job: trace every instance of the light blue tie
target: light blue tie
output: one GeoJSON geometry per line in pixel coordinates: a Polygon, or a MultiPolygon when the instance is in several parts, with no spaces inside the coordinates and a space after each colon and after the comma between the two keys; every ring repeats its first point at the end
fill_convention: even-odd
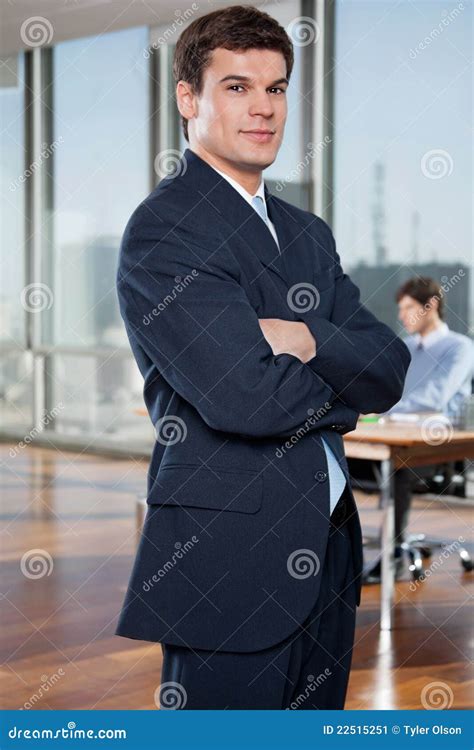
{"type": "Polygon", "coordinates": [[[268,225],[268,218],[265,203],[260,195],[257,195],[252,198],[252,205],[264,222],[268,225]]]}
{"type": "Polygon", "coordinates": [[[277,239],[274,235],[274,231],[272,231],[272,227],[270,225],[270,221],[267,213],[265,201],[263,199],[260,195],[257,195],[252,197],[252,205],[263,221],[264,221],[273,237],[277,246],[279,254],[281,254],[279,243],[277,239]]]}

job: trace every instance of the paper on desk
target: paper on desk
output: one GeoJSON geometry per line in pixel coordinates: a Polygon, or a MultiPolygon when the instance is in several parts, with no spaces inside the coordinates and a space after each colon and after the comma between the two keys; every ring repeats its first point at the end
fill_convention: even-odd
{"type": "Polygon", "coordinates": [[[434,412],[414,413],[392,412],[389,414],[384,416],[383,420],[392,421],[402,422],[409,423],[417,423],[425,420],[429,417],[436,417],[448,421],[447,417],[445,416],[443,412],[434,412]]]}

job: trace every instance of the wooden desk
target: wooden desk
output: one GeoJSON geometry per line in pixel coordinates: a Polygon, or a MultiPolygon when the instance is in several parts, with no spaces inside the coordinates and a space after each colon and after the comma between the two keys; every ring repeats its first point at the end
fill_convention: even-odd
{"type": "Polygon", "coordinates": [[[393,560],[394,514],[393,487],[393,474],[395,469],[421,465],[430,465],[465,459],[474,459],[474,431],[466,431],[454,430],[448,422],[427,414],[420,424],[399,423],[367,423],[359,422],[355,430],[343,435],[346,457],[381,461],[381,498],[383,511],[382,532],[381,581],[381,630],[388,630],[392,629],[392,616],[395,574],[393,560]]]}

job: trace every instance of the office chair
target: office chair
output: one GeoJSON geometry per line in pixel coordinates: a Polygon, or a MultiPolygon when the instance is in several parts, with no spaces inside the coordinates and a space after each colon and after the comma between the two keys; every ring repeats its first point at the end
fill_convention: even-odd
{"type": "MultiPolygon", "coordinates": [[[[409,559],[409,571],[413,580],[418,580],[424,576],[424,561],[430,559],[434,554],[436,550],[451,550],[456,544],[456,550],[459,555],[461,565],[465,571],[469,572],[473,570],[473,559],[468,550],[458,541],[448,541],[432,538],[425,534],[407,534],[405,542],[401,544],[404,556],[409,559]]],[[[381,509],[380,485],[381,481],[379,462],[356,459],[348,459],[352,488],[360,490],[368,494],[379,493],[379,509],[381,509]]],[[[458,476],[455,462],[430,467],[431,471],[427,468],[427,475],[421,478],[413,489],[414,493],[420,493],[432,492],[439,494],[446,492],[450,489],[458,476]]],[[[374,534],[363,532],[363,544],[365,548],[380,548],[381,543],[380,532],[374,534]]]]}
{"type": "MultiPolygon", "coordinates": [[[[422,533],[417,534],[408,534],[405,542],[401,545],[404,552],[410,560],[409,570],[414,580],[419,580],[424,574],[423,561],[431,558],[436,550],[452,550],[456,545],[461,565],[465,571],[471,572],[474,568],[472,557],[466,548],[457,540],[450,542],[430,537],[422,533]]],[[[458,476],[455,461],[433,467],[433,473],[414,487],[414,492],[432,491],[438,495],[449,491],[452,487],[454,478],[458,476]]]]}

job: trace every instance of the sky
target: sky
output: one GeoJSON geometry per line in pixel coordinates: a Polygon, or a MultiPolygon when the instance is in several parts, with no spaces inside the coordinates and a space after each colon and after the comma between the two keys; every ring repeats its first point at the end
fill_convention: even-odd
{"type": "Polygon", "coordinates": [[[370,263],[374,261],[374,245],[372,237],[371,208],[375,195],[373,163],[379,159],[385,166],[386,237],[389,260],[399,262],[411,255],[413,239],[412,216],[415,211],[420,213],[419,254],[422,261],[431,259],[472,262],[472,221],[470,199],[472,188],[472,73],[471,69],[472,6],[467,3],[399,0],[356,1],[339,0],[336,20],[335,175],[335,231],[338,244],[347,264],[362,259],[370,263]],[[427,36],[424,50],[418,47],[427,36]]]}

